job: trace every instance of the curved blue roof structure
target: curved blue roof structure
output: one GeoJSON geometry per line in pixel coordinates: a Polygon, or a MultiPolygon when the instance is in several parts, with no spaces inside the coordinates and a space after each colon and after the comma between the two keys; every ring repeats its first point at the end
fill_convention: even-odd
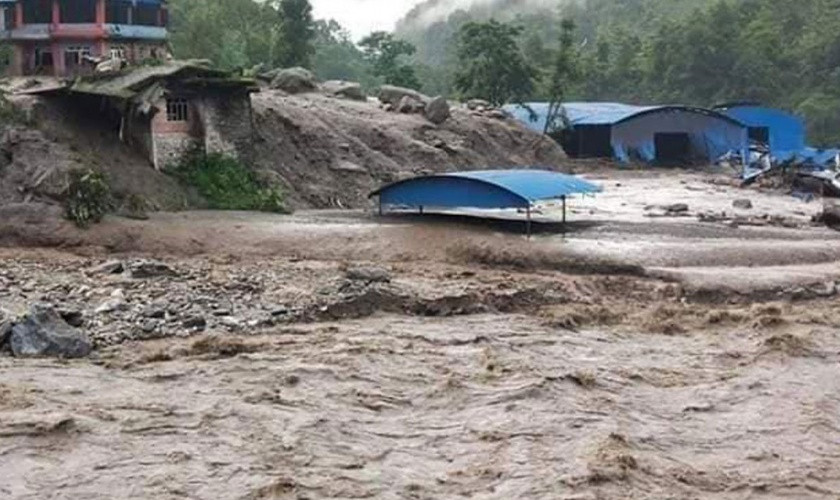
{"type": "Polygon", "coordinates": [[[371,193],[370,197],[378,196],[382,205],[419,207],[498,209],[503,208],[527,208],[536,202],[563,198],[573,194],[598,193],[602,187],[573,176],[544,170],[523,170],[492,170],[439,174],[409,179],[391,184],[371,193]]]}
{"type": "MultiPolygon", "coordinates": [[[[696,107],[680,105],[660,105],[642,106],[608,102],[570,102],[562,104],[571,125],[616,125],[646,114],[671,111],[695,113],[714,117],[740,125],[739,120],[713,110],[696,107]]],[[[541,102],[526,103],[524,107],[520,105],[508,105],[503,108],[534,130],[543,132],[547,118],[549,103],[541,102]],[[532,121],[531,110],[535,114],[536,121],[532,121]]]]}
{"type": "MultiPolygon", "coordinates": [[[[741,122],[734,118],[710,109],[678,105],[639,106],[607,102],[569,102],[562,105],[571,126],[561,138],[564,147],[571,156],[612,157],[622,162],[628,162],[635,159],[650,162],[692,161],[698,159],[712,161],[733,150],[746,155],[749,145],[747,129],[741,122]]],[[[548,103],[528,103],[523,106],[510,104],[504,108],[527,127],[542,133],[548,118],[548,103]]]]}

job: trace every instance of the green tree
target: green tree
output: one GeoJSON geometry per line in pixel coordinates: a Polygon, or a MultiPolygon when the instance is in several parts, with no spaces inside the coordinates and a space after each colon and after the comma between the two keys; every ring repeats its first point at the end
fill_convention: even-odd
{"type": "Polygon", "coordinates": [[[533,92],[535,87],[536,69],[525,59],[516,39],[524,32],[522,27],[490,20],[482,23],[471,22],[463,26],[459,32],[457,50],[459,65],[455,78],[455,85],[465,98],[479,98],[484,99],[497,106],[510,102],[524,102],[533,92]]]}
{"type": "Polygon", "coordinates": [[[314,52],[315,26],[312,14],[312,7],[309,0],[279,0],[277,6],[281,21],[281,25],[278,50],[280,67],[299,67],[312,68],[312,57],[314,52]]]}
{"type": "Polygon", "coordinates": [[[548,101],[548,113],[543,133],[547,135],[567,126],[567,121],[562,104],[566,97],[569,88],[579,77],[578,63],[577,59],[578,55],[575,45],[575,36],[576,26],[573,20],[566,19],[561,22],[561,33],[559,39],[559,46],[555,53],[553,62],[546,86],[548,101]]]}
{"type": "Polygon", "coordinates": [[[254,2],[253,0],[170,0],[169,5],[171,15],[170,30],[170,39],[174,54],[179,59],[208,59],[225,69],[255,65],[259,63],[271,63],[275,61],[274,49],[280,26],[280,20],[274,7],[268,4],[254,2]]]}
{"type": "Polygon", "coordinates": [[[315,31],[313,69],[317,76],[323,80],[343,80],[360,82],[367,87],[372,85],[370,69],[361,50],[353,43],[348,32],[334,20],[326,21],[318,19],[315,23],[315,31]]]}
{"type": "Polygon", "coordinates": [[[372,67],[373,74],[382,79],[387,84],[417,89],[421,86],[413,66],[405,62],[406,58],[413,55],[416,50],[413,44],[397,39],[390,33],[379,31],[371,34],[360,42],[366,58],[372,67]]]}

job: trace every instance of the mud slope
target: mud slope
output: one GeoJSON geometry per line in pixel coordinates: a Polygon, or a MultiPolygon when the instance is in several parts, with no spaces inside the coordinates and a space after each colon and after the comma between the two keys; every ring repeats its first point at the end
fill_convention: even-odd
{"type": "Polygon", "coordinates": [[[438,127],[420,116],[386,112],[373,103],[340,100],[317,94],[288,96],[277,91],[266,90],[254,96],[253,103],[257,128],[257,142],[251,162],[268,175],[277,176],[286,187],[292,204],[299,207],[325,208],[362,207],[366,205],[368,192],[383,183],[423,173],[495,167],[539,165],[558,169],[566,155],[557,144],[530,131],[513,121],[482,116],[463,109],[453,109],[453,117],[438,127]]]}
{"type": "MultiPolygon", "coordinates": [[[[565,156],[560,147],[510,120],[487,117],[457,108],[448,122],[438,127],[419,116],[384,112],[375,102],[351,102],[315,94],[291,97],[276,91],[267,90],[254,96],[254,148],[241,152],[243,159],[257,170],[265,181],[282,184],[293,208],[360,208],[367,204],[367,194],[382,183],[421,173],[507,166],[541,165],[557,169],[565,156]]],[[[80,101],[74,104],[50,99],[18,96],[13,99],[23,121],[0,123],[0,206],[32,201],[56,204],[66,187],[66,173],[72,169],[93,168],[106,173],[119,202],[138,196],[146,201],[150,209],[173,211],[202,205],[172,178],[153,169],[147,160],[117,139],[117,133],[104,117],[90,110],[97,110],[98,103],[80,101]]]]}
{"type": "Polygon", "coordinates": [[[97,109],[95,104],[83,103],[75,107],[63,105],[51,100],[28,97],[15,97],[13,101],[20,114],[19,120],[0,121],[0,205],[36,202],[55,204],[60,200],[66,187],[68,172],[75,169],[94,169],[106,173],[117,202],[122,202],[133,196],[140,197],[147,202],[149,209],[164,210],[177,210],[188,206],[187,193],[168,176],[153,169],[147,160],[117,139],[117,132],[95,114],[91,114],[90,108],[97,109]]]}

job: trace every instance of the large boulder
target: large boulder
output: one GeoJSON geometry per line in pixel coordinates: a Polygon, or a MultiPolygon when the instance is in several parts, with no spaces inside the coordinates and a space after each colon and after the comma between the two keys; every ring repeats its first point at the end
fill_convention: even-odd
{"type": "Polygon", "coordinates": [[[291,94],[295,94],[313,91],[317,89],[318,83],[314,74],[305,68],[297,67],[280,70],[270,83],[271,88],[282,90],[291,94]]]}
{"type": "Polygon", "coordinates": [[[451,115],[451,110],[448,102],[445,98],[438,96],[431,100],[425,107],[425,117],[431,122],[438,125],[444,123],[451,115]]]}
{"type": "Polygon", "coordinates": [[[400,113],[404,113],[408,114],[419,113],[423,112],[425,105],[423,101],[411,96],[406,95],[401,99],[396,107],[396,111],[400,113]]]}
{"type": "Polygon", "coordinates": [[[154,260],[140,260],[131,263],[128,268],[132,278],[137,279],[142,279],[164,277],[173,277],[177,276],[177,272],[168,265],[162,262],[154,260]]]}
{"type": "Polygon", "coordinates": [[[328,95],[345,98],[353,100],[363,101],[367,101],[367,96],[362,89],[361,84],[356,82],[350,82],[338,80],[332,80],[323,83],[321,87],[323,92],[328,95]]]}
{"type": "Polygon", "coordinates": [[[429,97],[422,94],[414,90],[406,88],[388,85],[384,85],[379,88],[378,96],[379,100],[383,103],[389,104],[397,109],[404,98],[408,97],[416,101],[424,104],[429,101],[429,97]]]}
{"type": "Polygon", "coordinates": [[[33,305],[23,321],[13,326],[9,342],[13,354],[18,357],[33,356],[48,356],[66,358],[81,358],[89,355],[92,350],[92,344],[85,334],[65,322],[56,310],[49,306],[43,305],[33,305]]]}
{"type": "Polygon", "coordinates": [[[840,206],[836,205],[825,205],[823,212],[818,218],[819,221],[823,223],[827,226],[836,230],[840,230],[840,206]]]}

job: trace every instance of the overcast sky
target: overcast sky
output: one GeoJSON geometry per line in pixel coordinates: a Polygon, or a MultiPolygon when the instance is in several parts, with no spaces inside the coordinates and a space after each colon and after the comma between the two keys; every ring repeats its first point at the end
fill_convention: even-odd
{"type": "Polygon", "coordinates": [[[313,5],[315,17],[321,19],[335,19],[352,33],[353,37],[357,40],[375,30],[391,31],[395,26],[396,22],[421,0],[311,0],[313,5]]]}

